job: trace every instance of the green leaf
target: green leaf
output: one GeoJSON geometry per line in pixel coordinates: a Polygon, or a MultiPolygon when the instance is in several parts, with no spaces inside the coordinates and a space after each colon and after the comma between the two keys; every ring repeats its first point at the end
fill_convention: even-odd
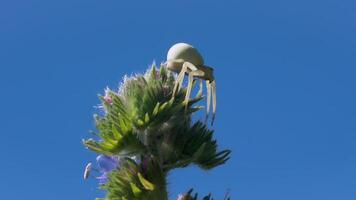
{"type": "Polygon", "coordinates": [[[139,126],[143,126],[144,125],[144,121],[140,119],[137,120],[137,125],[139,126]]]}
{"type": "Polygon", "coordinates": [[[117,140],[121,140],[122,138],[122,136],[119,132],[115,127],[116,126],[112,125],[112,131],[115,139],[117,140]]]}
{"type": "Polygon", "coordinates": [[[133,183],[130,183],[131,189],[134,195],[137,197],[141,194],[142,191],[133,183]]]}
{"type": "Polygon", "coordinates": [[[124,134],[125,133],[126,133],[130,131],[131,129],[131,127],[125,123],[124,119],[120,118],[119,119],[119,123],[120,127],[124,134]]]}
{"type": "Polygon", "coordinates": [[[150,191],[154,190],[155,186],[154,188],[154,184],[153,184],[146,179],[140,174],[142,173],[138,173],[138,177],[141,183],[146,190],[150,190],[150,191]]]}
{"type": "Polygon", "coordinates": [[[150,120],[148,113],[146,113],[145,116],[145,121],[144,121],[146,125],[150,120]]]}
{"type": "Polygon", "coordinates": [[[168,103],[169,102],[166,102],[160,106],[159,111],[162,111],[167,107],[168,103]]]}
{"type": "Polygon", "coordinates": [[[155,107],[153,111],[153,114],[151,115],[156,116],[157,115],[159,110],[160,104],[159,102],[158,102],[155,107]]]}
{"type": "Polygon", "coordinates": [[[200,156],[203,155],[205,149],[206,143],[205,143],[201,145],[198,150],[194,153],[193,158],[195,159],[199,159],[200,156]]]}

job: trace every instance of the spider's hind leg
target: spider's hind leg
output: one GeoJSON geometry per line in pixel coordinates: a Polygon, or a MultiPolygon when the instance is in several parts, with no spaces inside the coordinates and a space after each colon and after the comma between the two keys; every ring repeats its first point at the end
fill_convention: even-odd
{"type": "Polygon", "coordinates": [[[211,83],[212,93],[213,109],[213,116],[212,120],[211,125],[213,125],[215,119],[216,111],[216,103],[217,105],[216,98],[216,83],[214,79],[211,83]]]}

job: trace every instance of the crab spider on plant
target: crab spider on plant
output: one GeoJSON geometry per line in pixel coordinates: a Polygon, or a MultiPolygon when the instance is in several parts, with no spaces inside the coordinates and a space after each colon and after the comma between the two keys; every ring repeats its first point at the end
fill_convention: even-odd
{"type": "Polygon", "coordinates": [[[168,70],[172,71],[178,74],[174,88],[172,97],[173,99],[182,86],[185,74],[189,75],[188,76],[188,83],[187,90],[184,102],[187,108],[187,106],[193,85],[194,77],[200,79],[200,89],[199,94],[203,93],[202,92],[202,80],[205,80],[207,89],[207,118],[210,111],[210,104],[212,99],[213,116],[211,124],[213,124],[215,118],[216,108],[216,83],[213,74],[213,68],[205,65],[203,58],[196,48],[188,44],[184,43],[177,43],[170,48],[167,54],[167,61],[164,63],[168,70]]]}

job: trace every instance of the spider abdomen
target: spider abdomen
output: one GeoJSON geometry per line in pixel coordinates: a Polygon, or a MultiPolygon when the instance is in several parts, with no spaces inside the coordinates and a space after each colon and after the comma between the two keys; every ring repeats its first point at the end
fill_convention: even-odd
{"type": "Polygon", "coordinates": [[[170,60],[176,60],[180,59],[191,63],[196,66],[200,66],[204,65],[204,61],[203,58],[196,48],[186,43],[177,43],[170,48],[167,54],[167,61],[170,60]]]}

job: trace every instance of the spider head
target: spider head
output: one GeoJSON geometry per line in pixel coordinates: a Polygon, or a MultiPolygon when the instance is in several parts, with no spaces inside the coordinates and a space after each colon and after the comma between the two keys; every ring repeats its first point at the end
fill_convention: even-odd
{"type": "Polygon", "coordinates": [[[168,70],[178,73],[181,71],[183,63],[184,63],[184,60],[182,59],[179,59],[175,60],[168,60],[163,64],[168,70]]]}

